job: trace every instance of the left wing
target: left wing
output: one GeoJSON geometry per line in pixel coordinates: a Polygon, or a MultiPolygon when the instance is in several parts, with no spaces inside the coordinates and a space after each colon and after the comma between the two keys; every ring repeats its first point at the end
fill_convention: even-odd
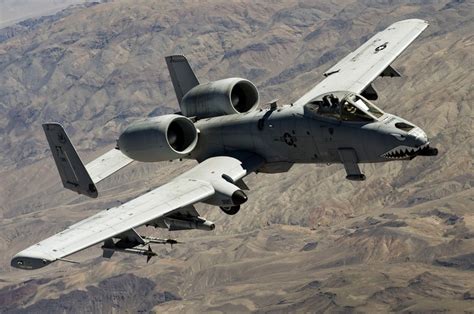
{"type": "Polygon", "coordinates": [[[258,168],[262,162],[261,158],[251,153],[238,158],[223,156],[210,158],[170,182],[120,206],[103,211],[69,227],[65,230],[22,251],[12,258],[11,266],[24,269],[34,269],[39,268],[103,241],[128,233],[135,233],[133,229],[162,217],[172,214],[180,209],[209,198],[219,191],[219,186],[227,184],[231,181],[237,181],[258,168]]]}
{"type": "Polygon", "coordinates": [[[384,30],[376,34],[356,50],[348,55],[324,73],[325,79],[304,95],[293,104],[298,105],[304,105],[316,97],[326,92],[341,91],[351,91],[358,94],[362,93],[366,90],[369,99],[376,99],[377,96],[375,90],[370,84],[379,76],[401,76],[390,65],[424,30],[429,25],[426,21],[418,19],[409,19],[394,23],[384,30]]]}

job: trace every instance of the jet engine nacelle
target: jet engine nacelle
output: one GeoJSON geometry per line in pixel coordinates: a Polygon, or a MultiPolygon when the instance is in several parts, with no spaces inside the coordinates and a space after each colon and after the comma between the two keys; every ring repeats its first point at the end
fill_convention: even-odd
{"type": "Polygon", "coordinates": [[[152,162],[170,160],[185,157],[193,151],[197,144],[198,138],[197,130],[193,122],[189,119],[180,115],[170,114],[139,121],[132,124],[120,135],[118,142],[118,146],[122,153],[134,160],[146,162],[152,162]]]}
{"type": "Polygon", "coordinates": [[[247,80],[239,78],[229,78],[196,86],[187,92],[182,99],[180,106],[183,114],[189,117],[203,118],[226,115],[230,114],[243,113],[256,109],[259,102],[259,94],[257,89],[253,83],[247,80]]]}

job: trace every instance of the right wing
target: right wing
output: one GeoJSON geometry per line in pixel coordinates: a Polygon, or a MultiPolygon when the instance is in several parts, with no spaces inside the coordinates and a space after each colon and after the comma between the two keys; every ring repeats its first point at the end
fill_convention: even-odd
{"type": "Polygon", "coordinates": [[[426,21],[418,19],[409,19],[394,23],[382,31],[376,34],[356,50],[352,52],[324,73],[325,79],[318,84],[294,103],[294,105],[304,105],[316,97],[328,92],[341,91],[350,91],[359,94],[365,91],[373,97],[372,99],[376,99],[376,93],[374,88],[370,84],[379,76],[401,76],[390,65],[421,33],[429,25],[426,21]]]}
{"type": "Polygon", "coordinates": [[[230,182],[236,182],[259,167],[263,161],[260,157],[252,154],[246,154],[237,158],[233,157],[223,156],[209,158],[170,182],[122,205],[98,213],[86,219],[71,226],[65,230],[22,251],[12,258],[11,266],[24,269],[34,269],[39,268],[103,241],[110,243],[110,238],[122,238],[124,234],[135,234],[135,238],[141,238],[135,233],[134,228],[147,224],[153,224],[164,217],[177,218],[173,215],[182,209],[189,208],[180,212],[194,217],[197,213],[188,207],[197,202],[206,200],[215,194],[219,187],[230,182]]]}

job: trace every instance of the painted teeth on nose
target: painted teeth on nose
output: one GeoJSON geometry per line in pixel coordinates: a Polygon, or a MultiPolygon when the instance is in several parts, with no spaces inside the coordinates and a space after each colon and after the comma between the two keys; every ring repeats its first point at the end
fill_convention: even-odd
{"type": "Polygon", "coordinates": [[[381,155],[381,157],[392,159],[402,159],[412,157],[417,155],[415,154],[429,144],[427,144],[419,147],[417,147],[399,146],[381,155]]]}

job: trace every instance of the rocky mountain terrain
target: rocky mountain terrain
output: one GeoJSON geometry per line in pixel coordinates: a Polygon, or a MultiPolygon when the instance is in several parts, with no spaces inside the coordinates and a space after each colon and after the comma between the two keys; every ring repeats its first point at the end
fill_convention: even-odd
{"type": "Polygon", "coordinates": [[[191,1],[172,2],[119,0],[107,3],[90,4],[64,10],[56,15],[26,21],[0,31],[0,278],[0,312],[204,312],[289,312],[474,311],[474,243],[473,100],[474,3],[462,0],[416,1],[305,1],[191,1]],[[172,247],[153,247],[159,256],[147,264],[144,259],[117,253],[110,261],[103,259],[98,246],[69,257],[81,264],[59,262],[36,271],[20,271],[9,266],[11,255],[102,209],[114,206],[161,184],[194,165],[191,161],[150,164],[136,163],[98,186],[102,196],[92,201],[62,188],[40,124],[52,120],[63,123],[84,160],[89,161],[112,146],[121,130],[135,118],[177,111],[177,104],[164,61],[166,54],[186,54],[201,81],[237,76],[251,79],[260,90],[263,102],[279,97],[279,103],[290,103],[320,80],[323,72],[378,31],[399,20],[409,18],[428,19],[430,26],[393,65],[404,77],[375,81],[381,98],[376,102],[382,109],[401,116],[422,127],[440,152],[437,157],[361,166],[368,179],[363,182],[347,182],[342,165],[295,165],[289,173],[274,175],[252,175],[245,181],[251,188],[248,202],[236,216],[228,217],[217,208],[197,205],[200,214],[217,223],[216,231],[171,232],[141,228],[140,232],[153,236],[176,237],[186,243],[172,247]]]}
{"type": "MultiPolygon", "coordinates": [[[[53,14],[75,4],[88,1],[86,0],[0,0],[0,28],[4,28],[15,24],[25,20],[53,14]]],[[[100,2],[99,0],[94,2],[100,2]]]]}

